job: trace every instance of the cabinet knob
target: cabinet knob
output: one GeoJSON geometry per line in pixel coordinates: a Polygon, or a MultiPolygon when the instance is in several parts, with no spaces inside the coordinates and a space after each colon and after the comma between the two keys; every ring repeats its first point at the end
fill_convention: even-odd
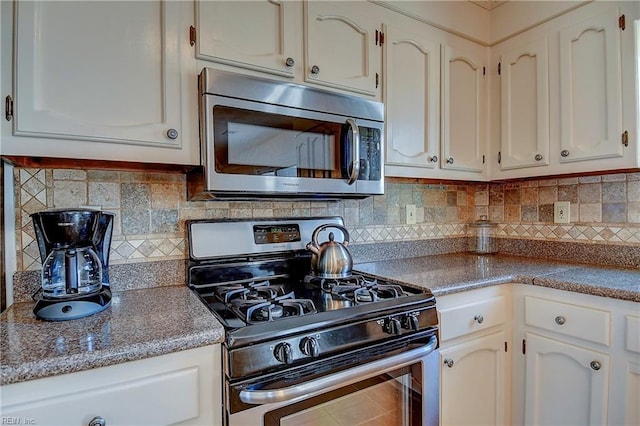
{"type": "Polygon", "coordinates": [[[103,418],[99,416],[97,416],[90,420],[90,421],[88,424],[88,426],[106,426],[106,420],[103,418]]]}
{"type": "Polygon", "coordinates": [[[536,156],[534,157],[536,161],[541,161],[543,158],[544,157],[540,154],[536,154],[538,155],[534,155],[536,156]]]}
{"type": "Polygon", "coordinates": [[[175,129],[170,129],[168,130],[167,131],[167,136],[168,138],[173,140],[177,138],[178,136],[178,131],[175,129]]]}
{"type": "Polygon", "coordinates": [[[568,157],[569,155],[569,151],[567,150],[562,150],[560,154],[563,157],[568,157]]]}
{"type": "Polygon", "coordinates": [[[430,157],[429,156],[428,161],[432,163],[437,163],[438,159],[438,156],[434,156],[436,155],[430,157]]]}
{"type": "Polygon", "coordinates": [[[593,361],[590,363],[590,367],[594,370],[596,371],[600,370],[601,366],[601,363],[597,361],[593,361]]]}
{"type": "Polygon", "coordinates": [[[561,316],[556,316],[554,320],[557,325],[564,325],[566,321],[565,317],[561,316]]]}
{"type": "Polygon", "coordinates": [[[445,365],[450,368],[453,367],[454,363],[455,362],[451,359],[444,359],[444,365],[445,365]]]}
{"type": "Polygon", "coordinates": [[[311,73],[314,75],[315,75],[319,74],[320,70],[320,69],[317,65],[313,65],[311,69],[311,73]]]}
{"type": "Polygon", "coordinates": [[[289,57],[287,59],[286,57],[285,63],[286,67],[292,68],[295,64],[295,62],[293,58],[289,57]]]}
{"type": "Polygon", "coordinates": [[[474,322],[475,320],[478,324],[482,324],[484,320],[483,316],[481,315],[475,315],[474,318],[474,322]]]}
{"type": "Polygon", "coordinates": [[[453,157],[449,157],[446,161],[447,164],[453,164],[454,162],[454,161],[453,157]]]}

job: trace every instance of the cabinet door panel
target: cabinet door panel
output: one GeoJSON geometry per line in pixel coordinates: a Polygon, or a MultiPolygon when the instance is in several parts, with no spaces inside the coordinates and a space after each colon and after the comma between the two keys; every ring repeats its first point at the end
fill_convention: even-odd
{"type": "Polygon", "coordinates": [[[484,126],[485,117],[483,107],[484,98],[483,61],[481,53],[465,52],[446,45],[443,49],[442,94],[442,108],[443,154],[441,160],[441,167],[446,169],[481,172],[483,168],[484,126]]]}
{"type": "Polygon", "coordinates": [[[622,124],[622,114],[620,40],[618,24],[618,9],[612,8],[608,12],[566,28],[560,32],[561,118],[561,161],[565,162],[604,158],[619,157],[623,156],[623,146],[621,142],[622,124]]]}
{"type": "Polygon", "coordinates": [[[172,32],[177,32],[180,13],[176,2],[145,1],[133,2],[43,2],[17,2],[16,22],[15,83],[16,92],[14,134],[19,135],[148,144],[179,147],[181,138],[179,60],[178,37],[172,32]],[[169,129],[177,130],[178,138],[171,139],[167,135],[169,129]]]}
{"type": "Polygon", "coordinates": [[[306,50],[305,77],[306,81],[375,96],[378,92],[375,75],[380,67],[380,49],[376,44],[376,32],[380,27],[362,13],[363,8],[367,7],[367,3],[353,2],[332,2],[313,1],[305,3],[305,44],[306,50]],[[317,72],[313,72],[316,66],[317,72]]]}
{"type": "Polygon", "coordinates": [[[609,368],[608,355],[532,334],[526,332],[526,356],[525,423],[529,425],[601,425],[606,423],[608,400],[608,384],[609,368]]]}
{"type": "Polygon", "coordinates": [[[504,53],[501,58],[501,169],[549,165],[549,121],[548,64],[547,42],[546,38],[504,53]]]}
{"type": "Polygon", "coordinates": [[[505,357],[504,347],[505,337],[503,331],[494,334],[470,340],[450,348],[441,349],[442,372],[441,377],[441,425],[481,424],[486,425],[500,425],[505,424],[505,357]]]}
{"type": "Polygon", "coordinates": [[[196,22],[199,33],[197,40],[197,57],[203,59],[290,77],[293,77],[294,67],[285,65],[288,57],[296,61],[294,50],[294,38],[299,35],[293,34],[295,15],[292,10],[292,3],[273,0],[261,1],[196,1],[196,22]]]}
{"type": "Polygon", "coordinates": [[[387,111],[387,150],[386,159],[387,163],[406,165],[424,168],[435,168],[437,164],[439,136],[439,85],[440,75],[439,68],[440,58],[439,45],[425,40],[401,30],[388,28],[386,32],[386,75],[385,100],[387,111]]]}

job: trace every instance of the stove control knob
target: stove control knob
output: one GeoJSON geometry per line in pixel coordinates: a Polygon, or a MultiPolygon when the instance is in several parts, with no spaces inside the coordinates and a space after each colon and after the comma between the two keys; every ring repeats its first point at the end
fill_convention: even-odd
{"type": "Polygon", "coordinates": [[[404,328],[408,329],[409,330],[418,331],[419,329],[419,321],[416,315],[407,315],[404,319],[403,324],[404,328]]]}
{"type": "Polygon", "coordinates": [[[385,331],[390,334],[398,335],[401,334],[401,321],[395,318],[389,318],[386,323],[385,326],[385,331]]]}
{"type": "Polygon", "coordinates": [[[290,364],[293,360],[293,353],[291,345],[285,342],[286,343],[280,343],[275,347],[274,351],[274,355],[277,360],[281,362],[286,364],[290,364]]]}
{"type": "Polygon", "coordinates": [[[300,349],[302,353],[308,356],[315,357],[319,356],[319,348],[317,340],[313,337],[306,337],[301,340],[300,345],[300,349]]]}

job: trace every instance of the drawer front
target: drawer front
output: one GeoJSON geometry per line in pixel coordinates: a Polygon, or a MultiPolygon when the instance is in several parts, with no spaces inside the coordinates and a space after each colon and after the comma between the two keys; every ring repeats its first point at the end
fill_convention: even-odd
{"type": "Polygon", "coordinates": [[[440,332],[441,340],[444,341],[499,325],[505,322],[506,309],[504,296],[497,296],[481,301],[457,306],[440,310],[440,332]]]}
{"type": "Polygon", "coordinates": [[[610,334],[611,326],[611,312],[549,300],[530,296],[525,296],[525,324],[587,341],[609,346],[611,338],[610,334]]]}
{"type": "Polygon", "coordinates": [[[626,349],[631,352],[640,353],[640,317],[632,316],[628,315],[626,318],[626,349]]]}
{"type": "Polygon", "coordinates": [[[95,387],[82,389],[75,393],[64,394],[51,397],[2,407],[3,418],[22,418],[23,424],[46,425],[87,426],[95,417],[102,417],[108,426],[127,425],[166,425],[179,423],[199,417],[198,381],[199,375],[197,366],[180,370],[167,372],[139,379],[112,384],[102,388],[99,383],[94,383],[95,387]]]}

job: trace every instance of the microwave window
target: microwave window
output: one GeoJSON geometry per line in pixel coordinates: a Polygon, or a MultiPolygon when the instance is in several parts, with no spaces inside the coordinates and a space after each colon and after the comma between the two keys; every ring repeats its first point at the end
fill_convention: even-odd
{"type": "Polygon", "coordinates": [[[340,155],[343,124],[281,115],[215,105],[213,109],[214,127],[214,143],[216,172],[221,173],[292,177],[301,177],[342,178],[340,155]]]}

